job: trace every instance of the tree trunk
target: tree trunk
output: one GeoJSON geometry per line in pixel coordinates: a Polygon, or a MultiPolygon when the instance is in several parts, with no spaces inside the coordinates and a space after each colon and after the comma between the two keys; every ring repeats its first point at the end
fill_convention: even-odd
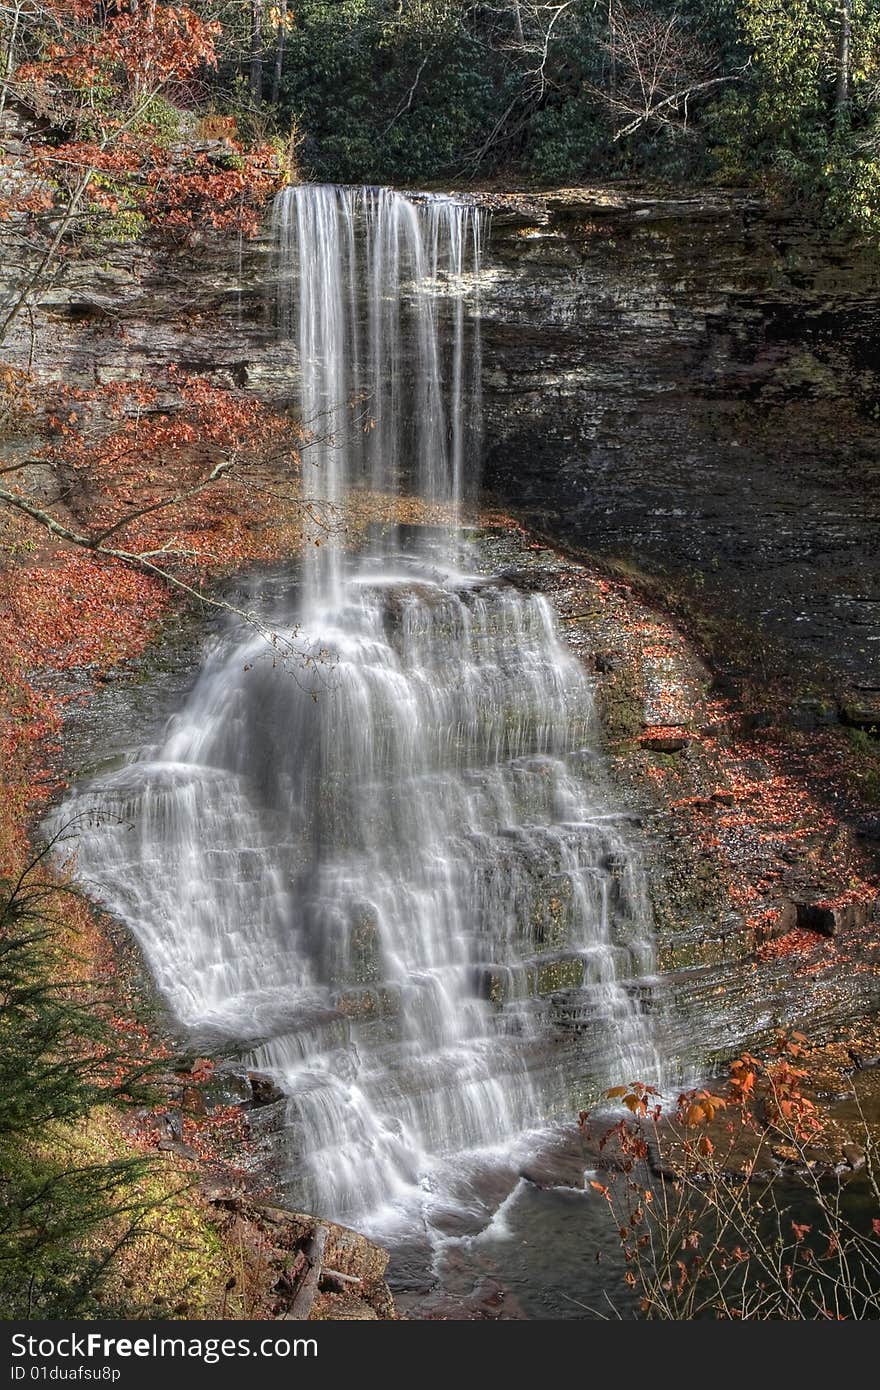
{"type": "Polygon", "coordinates": [[[608,17],[610,64],[610,90],[612,107],[616,104],[617,94],[617,68],[616,64],[617,52],[617,36],[613,0],[608,0],[608,17]]]}
{"type": "Polygon", "coordinates": [[[283,70],[287,12],[287,0],[281,0],[274,66],[271,93],[271,102],[274,106],[278,101],[283,70]]]}
{"type": "Polygon", "coordinates": [[[260,105],[262,98],[262,79],[263,57],[262,35],[263,15],[263,0],[251,0],[251,39],[249,89],[252,102],[256,106],[260,105]]]}
{"type": "Polygon", "coordinates": [[[522,22],[521,5],[520,0],[514,0],[514,18],[516,37],[520,48],[524,47],[525,40],[524,37],[524,31],[522,22]]]}
{"type": "Polygon", "coordinates": [[[317,1295],[322,1271],[324,1252],[329,1232],[325,1225],[318,1223],[315,1228],[306,1251],[308,1266],[291,1303],[289,1310],[283,1320],[308,1320],[317,1295]]]}
{"type": "Polygon", "coordinates": [[[845,122],[849,114],[850,94],[851,41],[852,35],[852,0],[839,0],[839,31],[837,49],[837,78],[835,100],[835,123],[839,129],[845,122]]]}

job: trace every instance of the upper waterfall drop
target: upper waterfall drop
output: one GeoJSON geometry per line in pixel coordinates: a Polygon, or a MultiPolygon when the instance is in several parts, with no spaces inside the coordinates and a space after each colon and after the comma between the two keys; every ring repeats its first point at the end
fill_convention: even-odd
{"type": "Polygon", "coordinates": [[[284,1179],[303,1209],[361,1222],[419,1211],[423,1222],[475,1198],[462,1190],[476,1154],[506,1149],[578,1109],[586,1066],[598,1083],[657,1075],[651,1020],[639,1007],[638,990],[653,971],[652,933],[644,881],[596,755],[592,693],[584,669],[560,639],[548,600],[480,572],[458,526],[476,479],[479,439],[479,311],[464,311],[464,295],[476,296],[484,228],[478,209],[452,199],[413,200],[387,190],[305,187],[286,190],[276,203],[273,275],[280,337],[298,356],[300,417],[313,438],[303,463],[323,544],[309,545],[301,595],[267,581],[260,597],[264,623],[301,629],[307,651],[326,654],[315,699],[249,627],[232,624],[207,652],[197,684],[159,742],[76,792],[62,812],[89,811],[78,854],[79,880],[132,926],[168,1007],[186,1028],[249,1051],[250,1065],[274,1073],[286,1094],[284,1179]],[[385,524],[344,545],[345,512],[358,491],[381,501],[385,524]],[[413,497],[430,526],[398,527],[397,506],[413,497]]]}
{"type": "Polygon", "coordinates": [[[310,439],[304,455],[305,491],[314,508],[305,568],[306,603],[339,603],[346,548],[340,540],[346,502],[355,487],[386,497],[409,491],[454,535],[468,491],[474,496],[479,461],[480,343],[478,310],[465,320],[462,295],[465,280],[477,287],[486,217],[476,205],[434,195],[417,203],[392,190],[309,185],[286,188],[277,198],[272,216],[276,317],[280,337],[296,346],[300,374],[299,413],[310,439]],[[438,332],[438,305],[444,301],[455,306],[449,333],[438,332]]]}

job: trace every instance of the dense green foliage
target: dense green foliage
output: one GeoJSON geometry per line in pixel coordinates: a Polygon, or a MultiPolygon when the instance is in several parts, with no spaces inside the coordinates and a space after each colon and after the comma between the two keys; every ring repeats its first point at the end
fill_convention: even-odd
{"type": "Polygon", "coordinates": [[[847,100],[839,100],[841,26],[845,20],[839,0],[740,0],[740,17],[746,41],[753,56],[754,72],[734,106],[731,129],[726,138],[727,147],[744,168],[757,167],[774,175],[789,191],[823,205],[835,219],[851,220],[865,229],[880,233],[880,5],[877,0],[850,0],[851,46],[846,64],[847,100]]]}
{"type": "Polygon", "coordinates": [[[544,183],[620,178],[762,183],[786,196],[806,200],[836,220],[853,220],[868,230],[880,228],[880,0],[566,0],[303,0],[287,16],[278,75],[275,71],[279,10],[262,11],[264,53],[261,95],[276,100],[277,119],[285,128],[292,122],[301,134],[300,160],[309,176],[331,180],[409,183],[462,182],[499,175],[544,183]]]}
{"type": "Polygon", "coordinates": [[[60,939],[50,906],[61,890],[36,878],[33,865],[17,884],[0,883],[0,1308],[4,1317],[66,1317],[94,1312],[103,1277],[119,1249],[133,1237],[151,1204],[138,1187],[146,1165],[140,1159],[116,1158],[99,1143],[84,1143],[80,1127],[96,1106],[132,1092],[139,1067],[125,1058],[113,1033],[110,1013],[88,986],[65,981],[70,969],[59,969],[60,939]]]}

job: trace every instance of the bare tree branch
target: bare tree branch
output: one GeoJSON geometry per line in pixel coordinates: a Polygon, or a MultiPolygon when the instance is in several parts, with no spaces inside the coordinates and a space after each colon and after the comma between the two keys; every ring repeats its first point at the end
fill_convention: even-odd
{"type": "Polygon", "coordinates": [[[613,137],[614,143],[632,134],[640,127],[652,119],[662,120],[666,111],[675,109],[692,96],[722,84],[740,80],[742,74],[730,74],[706,80],[671,94],[639,115],[627,125],[616,131],[613,137]]]}

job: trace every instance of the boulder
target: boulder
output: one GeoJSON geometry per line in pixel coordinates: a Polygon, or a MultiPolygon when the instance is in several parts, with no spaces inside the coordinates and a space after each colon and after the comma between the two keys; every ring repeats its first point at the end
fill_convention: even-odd
{"type": "Polygon", "coordinates": [[[199,1117],[203,1117],[208,1113],[204,1094],[199,1086],[184,1086],[181,1095],[181,1103],[183,1110],[192,1115],[199,1117]]]}
{"type": "Polygon", "coordinates": [[[163,1138],[157,1142],[157,1147],[160,1152],[169,1153],[189,1161],[198,1161],[198,1155],[195,1150],[181,1140],[170,1138],[163,1138]]]}
{"type": "Polygon", "coordinates": [[[840,700],[840,715],[843,722],[853,727],[880,734],[880,689],[866,688],[849,690],[840,700]]]}
{"type": "Polygon", "coordinates": [[[278,1086],[273,1078],[264,1073],[253,1071],[248,1071],[247,1075],[250,1085],[253,1102],[255,1106],[269,1105],[283,1100],[285,1094],[278,1086]]]}
{"type": "Polygon", "coordinates": [[[852,1172],[857,1172],[863,1169],[866,1164],[866,1154],[863,1147],[854,1143],[848,1143],[843,1146],[843,1153],[849,1168],[852,1172]]]}

